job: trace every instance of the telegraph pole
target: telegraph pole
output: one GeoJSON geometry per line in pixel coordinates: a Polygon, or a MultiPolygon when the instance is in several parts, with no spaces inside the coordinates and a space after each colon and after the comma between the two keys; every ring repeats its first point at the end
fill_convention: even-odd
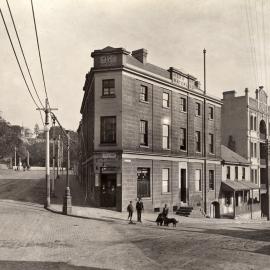
{"type": "Polygon", "coordinates": [[[71,215],[72,209],[71,200],[71,196],[69,184],[69,177],[70,159],[70,136],[67,131],[67,155],[66,180],[66,187],[64,199],[63,206],[63,214],[69,215],[70,213],[71,215]]]}
{"type": "Polygon", "coordinates": [[[57,180],[59,178],[59,174],[60,160],[60,135],[58,135],[57,144],[57,180]]]}
{"type": "Polygon", "coordinates": [[[55,118],[56,117],[52,116],[53,124],[53,128],[52,126],[53,130],[53,177],[51,185],[51,195],[54,196],[55,196],[54,191],[55,193],[55,139],[56,141],[55,134],[55,118]]]}
{"type": "Polygon", "coordinates": [[[49,115],[52,109],[53,110],[58,110],[55,108],[50,108],[49,105],[47,97],[45,100],[45,108],[43,109],[37,108],[37,110],[43,110],[45,113],[45,125],[44,129],[46,137],[46,200],[44,206],[46,208],[50,207],[50,154],[49,149],[50,151],[49,130],[49,115]]]}
{"type": "Polygon", "coordinates": [[[206,174],[207,166],[207,160],[206,137],[206,99],[206,51],[204,48],[203,52],[204,56],[204,119],[203,123],[204,141],[204,150],[203,148],[204,156],[204,193],[204,200],[203,198],[204,204],[204,209],[205,215],[207,212],[207,189],[206,185],[207,181],[206,182],[207,172],[206,174]]]}
{"type": "Polygon", "coordinates": [[[30,161],[29,156],[29,151],[27,149],[27,168],[31,167],[30,166],[30,162],[29,159],[30,161]]]}
{"type": "Polygon", "coordinates": [[[16,153],[17,149],[15,145],[15,154],[14,161],[15,171],[17,169],[16,166],[16,153]]]}

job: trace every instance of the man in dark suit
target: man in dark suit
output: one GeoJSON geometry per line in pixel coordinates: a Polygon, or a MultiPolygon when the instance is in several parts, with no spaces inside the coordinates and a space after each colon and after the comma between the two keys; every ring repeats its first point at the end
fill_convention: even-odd
{"type": "Polygon", "coordinates": [[[141,198],[138,198],[138,200],[136,204],[137,216],[137,220],[138,222],[142,222],[141,219],[141,213],[144,209],[143,202],[142,203],[141,198]]]}

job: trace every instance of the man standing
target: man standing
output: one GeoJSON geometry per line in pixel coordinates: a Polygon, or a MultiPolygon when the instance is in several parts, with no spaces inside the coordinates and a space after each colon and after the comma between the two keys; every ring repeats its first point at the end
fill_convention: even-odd
{"type": "Polygon", "coordinates": [[[138,222],[142,222],[141,219],[141,213],[144,208],[143,203],[141,200],[141,198],[138,198],[138,200],[136,204],[137,216],[137,220],[138,222]]]}
{"type": "Polygon", "coordinates": [[[131,200],[127,208],[127,210],[129,215],[128,216],[128,220],[130,220],[130,223],[134,223],[132,222],[133,210],[134,212],[132,202],[131,200]]]}

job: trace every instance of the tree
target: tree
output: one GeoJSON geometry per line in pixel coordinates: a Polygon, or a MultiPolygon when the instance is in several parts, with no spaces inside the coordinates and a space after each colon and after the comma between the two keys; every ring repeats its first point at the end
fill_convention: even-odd
{"type": "Polygon", "coordinates": [[[34,127],[34,133],[36,136],[37,138],[40,132],[40,130],[38,124],[36,123],[34,127]]]}

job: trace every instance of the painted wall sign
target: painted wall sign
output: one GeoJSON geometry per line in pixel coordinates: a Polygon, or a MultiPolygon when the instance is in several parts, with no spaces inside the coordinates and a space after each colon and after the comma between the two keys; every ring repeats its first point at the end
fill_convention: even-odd
{"type": "Polygon", "coordinates": [[[188,78],[185,77],[181,75],[176,73],[172,73],[172,81],[173,83],[183,87],[188,88],[188,78]]]}
{"type": "Polygon", "coordinates": [[[117,58],[116,55],[103,55],[105,56],[101,56],[100,59],[100,64],[103,65],[108,66],[113,65],[117,62],[117,58]]]}

